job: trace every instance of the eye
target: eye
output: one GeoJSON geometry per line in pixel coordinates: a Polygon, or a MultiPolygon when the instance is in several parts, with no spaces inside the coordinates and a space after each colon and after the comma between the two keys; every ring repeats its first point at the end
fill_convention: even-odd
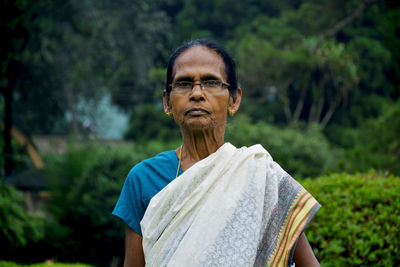
{"type": "Polygon", "coordinates": [[[217,80],[206,80],[208,81],[203,81],[203,86],[206,87],[217,87],[221,85],[221,82],[217,80]]]}
{"type": "Polygon", "coordinates": [[[174,87],[179,88],[191,88],[192,86],[192,82],[186,81],[179,81],[174,83],[174,87]]]}

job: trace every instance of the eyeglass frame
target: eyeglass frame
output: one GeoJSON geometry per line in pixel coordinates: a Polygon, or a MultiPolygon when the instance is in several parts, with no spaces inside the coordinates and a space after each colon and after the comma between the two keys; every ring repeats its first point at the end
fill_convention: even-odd
{"type": "MultiPolygon", "coordinates": [[[[207,80],[196,83],[189,81],[177,81],[179,82],[183,82],[192,83],[191,89],[186,92],[188,92],[192,91],[195,85],[199,85],[202,90],[205,88],[204,83],[210,81],[210,80],[207,80]]],[[[229,83],[223,82],[219,80],[211,80],[211,81],[219,82],[221,84],[215,87],[221,87],[226,86],[228,89],[231,85],[229,83]]],[[[171,89],[171,92],[174,91],[173,88],[174,83],[177,83],[175,82],[171,84],[169,84],[169,85],[171,89]]],[[[187,91],[185,90],[184,90],[180,92],[185,92],[187,91]]]]}

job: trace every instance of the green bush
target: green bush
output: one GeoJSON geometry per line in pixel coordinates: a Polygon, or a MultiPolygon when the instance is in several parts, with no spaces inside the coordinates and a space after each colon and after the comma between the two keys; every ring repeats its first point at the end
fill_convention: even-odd
{"type": "Polygon", "coordinates": [[[105,149],[93,146],[85,146],[81,147],[72,147],[65,156],[55,159],[48,164],[48,169],[52,186],[53,197],[49,210],[58,224],[47,232],[48,238],[52,240],[50,245],[56,259],[60,261],[75,261],[88,262],[101,265],[107,265],[114,254],[118,255],[118,250],[123,251],[123,228],[118,220],[114,220],[111,212],[116,201],[126,175],[133,164],[130,156],[124,153],[117,153],[113,148],[105,149]]]}
{"type": "Polygon", "coordinates": [[[36,242],[43,238],[44,232],[43,222],[40,218],[34,217],[26,213],[23,206],[23,199],[21,196],[22,192],[20,192],[11,185],[0,182],[0,258],[3,259],[13,257],[13,252],[17,249],[25,248],[29,242],[36,242]]]}
{"type": "Polygon", "coordinates": [[[321,132],[317,128],[313,128],[306,130],[301,130],[297,128],[281,128],[267,124],[263,122],[252,123],[249,117],[242,115],[238,115],[228,124],[226,136],[225,140],[230,142],[237,146],[250,146],[258,143],[263,145],[271,155],[285,170],[296,178],[315,177],[319,175],[328,173],[333,167],[335,163],[336,153],[330,146],[328,142],[321,132]]]}
{"type": "Polygon", "coordinates": [[[374,119],[367,120],[356,132],[355,144],[353,148],[348,150],[345,154],[347,161],[343,163],[345,170],[360,171],[365,171],[372,168],[382,171],[388,171],[397,175],[400,175],[400,140],[399,136],[400,130],[400,100],[390,105],[384,106],[382,115],[374,119]]]}
{"type": "Polygon", "coordinates": [[[317,257],[323,266],[398,266],[400,262],[400,227],[400,178],[391,175],[387,176],[372,172],[365,174],[335,174],[311,180],[305,180],[301,183],[320,203],[322,207],[311,223],[306,233],[317,257]]]}
{"type": "Polygon", "coordinates": [[[136,107],[130,118],[129,126],[125,134],[124,138],[138,142],[146,142],[157,139],[157,140],[170,141],[179,140],[180,138],[179,126],[175,122],[173,118],[168,118],[161,107],[157,108],[150,104],[144,104],[136,107]]]}
{"type": "Polygon", "coordinates": [[[124,251],[124,224],[111,214],[129,170],[137,163],[162,151],[178,147],[177,143],[167,144],[156,142],[149,142],[144,145],[133,145],[127,144],[107,146],[91,145],[80,146],[71,144],[66,155],[57,157],[49,155],[44,156],[46,162],[52,196],[52,201],[48,208],[49,216],[38,218],[32,216],[24,212],[22,194],[10,185],[0,184],[0,259],[15,261],[21,263],[41,262],[47,259],[53,259],[64,262],[86,262],[101,266],[109,266],[110,262],[118,262],[117,257],[122,258],[124,251]]]}
{"type": "Polygon", "coordinates": [[[86,262],[101,266],[107,266],[115,255],[122,258],[124,250],[124,224],[111,214],[116,203],[126,177],[132,166],[144,159],[155,155],[163,150],[175,148],[176,144],[164,144],[157,142],[150,142],[145,145],[121,145],[105,147],[90,145],[78,147],[72,145],[67,154],[61,157],[48,160],[48,169],[52,184],[53,199],[50,209],[58,224],[47,232],[50,241],[48,245],[58,261],[75,261],[86,262]]]}

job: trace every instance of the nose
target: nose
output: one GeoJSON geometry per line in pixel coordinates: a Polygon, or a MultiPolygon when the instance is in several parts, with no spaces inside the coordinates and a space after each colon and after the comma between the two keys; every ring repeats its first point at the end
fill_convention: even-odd
{"type": "Polygon", "coordinates": [[[197,84],[194,84],[191,92],[190,99],[192,101],[196,101],[196,102],[205,100],[204,99],[204,93],[199,83],[195,83],[197,84]]]}

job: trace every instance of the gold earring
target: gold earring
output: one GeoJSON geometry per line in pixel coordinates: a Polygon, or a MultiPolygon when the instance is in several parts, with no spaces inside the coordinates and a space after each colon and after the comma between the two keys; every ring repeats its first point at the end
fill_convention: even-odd
{"type": "Polygon", "coordinates": [[[234,116],[234,115],[237,111],[234,109],[229,109],[228,111],[229,115],[234,116]]]}
{"type": "Polygon", "coordinates": [[[172,112],[166,112],[166,115],[171,118],[172,116],[173,118],[173,116],[172,112]]]}

